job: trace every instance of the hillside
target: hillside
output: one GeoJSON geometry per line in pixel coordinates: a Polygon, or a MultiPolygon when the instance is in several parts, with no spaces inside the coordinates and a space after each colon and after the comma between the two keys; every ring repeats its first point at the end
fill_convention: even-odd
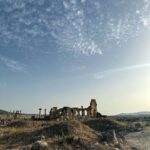
{"type": "Polygon", "coordinates": [[[133,116],[138,117],[150,116],[150,112],[148,111],[144,111],[142,112],[129,113],[121,113],[115,116],[120,116],[129,117],[127,116],[131,117],[129,116],[133,117],[131,116],[135,117],[133,116]]]}
{"type": "Polygon", "coordinates": [[[4,110],[0,109],[0,114],[7,114],[8,112],[4,110]]]}
{"type": "MultiPolygon", "coordinates": [[[[82,149],[83,150],[114,150],[115,146],[117,149],[119,145],[114,143],[114,139],[116,135],[113,135],[113,130],[117,128],[123,129],[125,125],[121,123],[121,122],[110,119],[95,119],[93,120],[84,122],[76,121],[67,121],[59,122],[55,121],[47,122],[41,121],[23,120],[13,121],[8,123],[4,129],[4,125],[2,130],[0,130],[0,135],[4,135],[0,137],[0,148],[3,149],[13,149],[19,148],[19,150],[23,150],[25,148],[31,150],[31,149],[35,150],[30,147],[36,147],[37,143],[38,142],[42,143],[47,146],[53,150],[57,149],[66,150],[82,149]],[[106,125],[107,123],[107,127],[106,129],[106,125]]],[[[116,129],[116,132],[117,136],[119,135],[116,129]]],[[[123,145],[123,140],[122,142],[122,147],[123,145]]],[[[37,150],[39,149],[37,148],[34,149],[37,150]]],[[[119,137],[117,137],[118,139],[119,141],[119,137]]]]}

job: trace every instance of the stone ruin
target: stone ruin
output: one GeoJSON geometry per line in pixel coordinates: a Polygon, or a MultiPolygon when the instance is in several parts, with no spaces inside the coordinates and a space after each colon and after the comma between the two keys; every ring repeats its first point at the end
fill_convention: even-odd
{"type": "Polygon", "coordinates": [[[55,120],[81,120],[85,118],[86,119],[91,118],[95,118],[103,116],[99,113],[98,114],[97,107],[97,103],[95,99],[91,99],[90,106],[86,108],[85,109],[82,105],[81,108],[75,107],[67,107],[59,108],[59,109],[56,107],[52,107],[49,113],[49,115],[46,114],[46,108],[44,111],[44,115],[42,118],[41,111],[43,109],[39,108],[39,115],[38,119],[55,120]]]}
{"type": "Polygon", "coordinates": [[[22,114],[21,111],[22,110],[17,110],[12,112],[10,112],[12,111],[8,112],[7,117],[9,119],[20,119],[22,114]]]}
{"type": "Polygon", "coordinates": [[[0,114],[0,126],[7,125],[10,121],[18,119],[19,119],[23,118],[21,117],[22,115],[21,110],[16,110],[15,112],[15,109],[12,113],[11,111],[6,114],[5,114],[1,116],[0,114]]]}

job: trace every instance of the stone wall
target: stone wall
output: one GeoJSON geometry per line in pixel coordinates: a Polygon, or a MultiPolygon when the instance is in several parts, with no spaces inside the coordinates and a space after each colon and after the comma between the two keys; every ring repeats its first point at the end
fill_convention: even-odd
{"type": "Polygon", "coordinates": [[[78,120],[86,117],[87,118],[96,118],[97,116],[97,104],[95,99],[91,99],[90,106],[86,108],[82,108],[84,107],[82,105],[81,108],[76,107],[70,108],[72,107],[64,107],[59,109],[56,107],[51,108],[49,115],[50,119],[68,120],[78,120]]]}

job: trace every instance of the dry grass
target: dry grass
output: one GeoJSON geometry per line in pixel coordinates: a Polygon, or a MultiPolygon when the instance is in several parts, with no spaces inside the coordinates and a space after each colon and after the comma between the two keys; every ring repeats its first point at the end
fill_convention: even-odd
{"type": "Polygon", "coordinates": [[[119,130],[119,129],[121,130],[125,128],[126,128],[127,124],[126,122],[118,121],[112,118],[105,118],[101,119],[94,119],[83,122],[91,128],[97,131],[102,131],[100,132],[111,130],[119,130]]]}
{"type": "Polygon", "coordinates": [[[0,149],[13,148],[19,147],[22,145],[30,145],[39,139],[42,135],[44,136],[46,141],[50,146],[53,149],[60,149],[64,150],[81,149],[86,150],[95,149],[107,150],[107,149],[111,150],[112,147],[106,146],[104,145],[99,137],[101,136],[101,129],[103,132],[104,128],[104,124],[108,123],[109,121],[109,126],[114,127],[123,127],[124,125],[123,123],[113,120],[106,119],[102,121],[99,119],[97,120],[93,120],[86,122],[83,123],[78,121],[66,121],[62,122],[50,121],[40,121],[22,120],[14,121],[10,122],[7,126],[3,127],[0,128],[0,149]],[[90,123],[94,124],[96,127],[95,129],[93,125],[92,128],[90,123]],[[99,126],[99,130],[95,130],[97,129],[97,125],[99,126]]]}

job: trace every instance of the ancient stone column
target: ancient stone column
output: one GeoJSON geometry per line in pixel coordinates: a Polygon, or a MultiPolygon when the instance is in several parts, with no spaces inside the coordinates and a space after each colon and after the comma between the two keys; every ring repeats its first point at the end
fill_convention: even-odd
{"type": "Polygon", "coordinates": [[[85,112],[84,111],[83,106],[81,106],[82,112],[82,116],[85,116],[85,112]]]}
{"type": "Polygon", "coordinates": [[[90,112],[91,111],[87,110],[87,115],[89,119],[90,117],[90,112]]]}
{"type": "Polygon", "coordinates": [[[77,113],[78,113],[77,116],[80,116],[80,110],[78,108],[77,113]]]}
{"type": "Polygon", "coordinates": [[[46,110],[45,108],[44,112],[45,118],[46,116],[46,110]]]}
{"type": "Polygon", "coordinates": [[[39,120],[41,117],[41,112],[42,108],[39,108],[39,120]]]}
{"type": "Polygon", "coordinates": [[[91,99],[90,106],[90,117],[95,118],[96,118],[97,112],[97,104],[95,99],[91,99]]]}

